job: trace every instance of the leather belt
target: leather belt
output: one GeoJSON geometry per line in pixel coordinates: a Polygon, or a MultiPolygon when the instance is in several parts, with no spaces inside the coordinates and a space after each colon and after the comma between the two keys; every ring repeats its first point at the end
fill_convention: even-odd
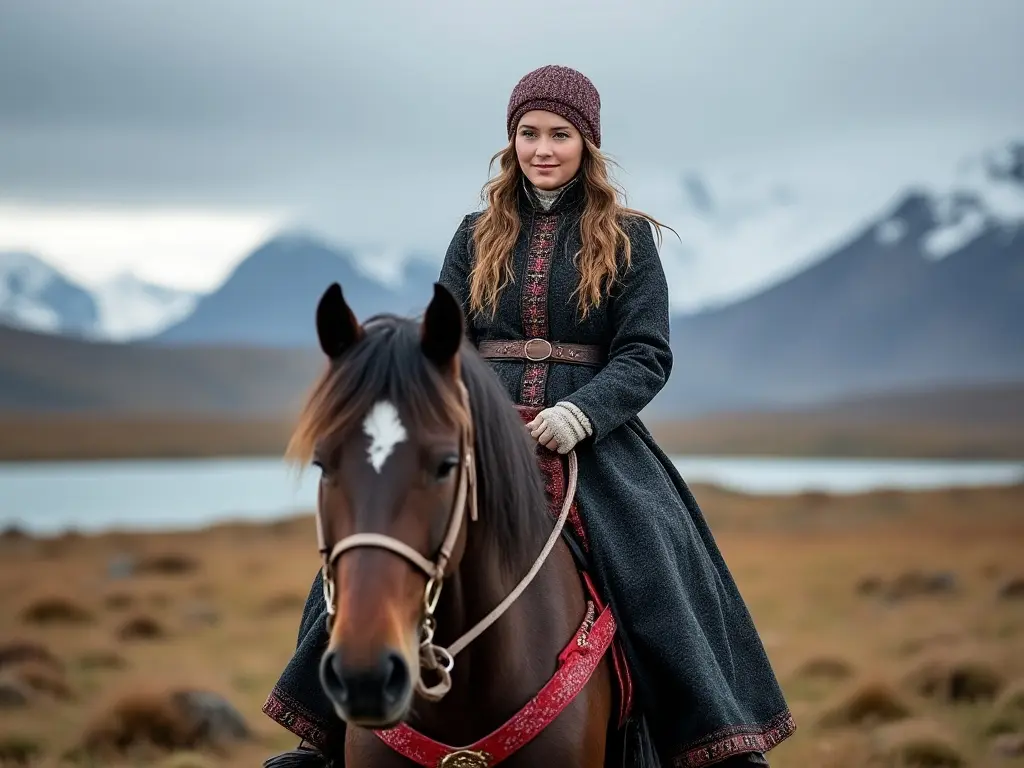
{"type": "Polygon", "coordinates": [[[550,342],[545,339],[535,338],[527,340],[515,340],[483,341],[478,344],[478,351],[485,359],[514,360],[523,360],[533,362],[558,362],[588,366],[600,367],[605,362],[605,354],[603,348],[597,345],[590,345],[550,342]]]}

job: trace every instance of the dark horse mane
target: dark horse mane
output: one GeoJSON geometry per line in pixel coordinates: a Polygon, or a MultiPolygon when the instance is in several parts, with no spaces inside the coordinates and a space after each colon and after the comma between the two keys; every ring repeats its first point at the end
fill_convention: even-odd
{"type": "MultiPolygon", "coordinates": [[[[302,410],[287,452],[288,457],[306,464],[325,448],[324,440],[343,439],[377,400],[387,397],[421,426],[458,424],[464,418],[457,394],[440,370],[422,353],[420,322],[384,313],[365,322],[363,338],[327,367],[316,383],[302,410]]],[[[538,545],[552,530],[544,485],[536,456],[536,444],[528,435],[518,411],[494,373],[468,340],[462,339],[459,356],[461,378],[468,390],[474,430],[480,516],[480,524],[508,567],[530,560],[538,555],[538,545]]]]}

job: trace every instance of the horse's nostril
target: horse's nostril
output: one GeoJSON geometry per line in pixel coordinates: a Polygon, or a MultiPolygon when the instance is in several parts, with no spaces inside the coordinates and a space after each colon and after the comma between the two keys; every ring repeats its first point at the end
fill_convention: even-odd
{"type": "Polygon", "coordinates": [[[348,690],[343,681],[343,676],[341,672],[341,664],[340,655],[334,651],[327,651],[321,659],[320,671],[322,683],[326,691],[339,703],[344,704],[348,699],[348,690]]]}
{"type": "Polygon", "coordinates": [[[383,666],[385,672],[383,693],[388,704],[393,705],[401,701],[407,694],[409,683],[409,670],[404,658],[396,652],[390,652],[385,655],[383,666]]]}
{"type": "Polygon", "coordinates": [[[341,648],[326,652],[320,661],[320,677],[323,690],[338,712],[349,722],[377,723],[388,722],[399,716],[399,708],[406,706],[411,694],[411,679],[409,667],[401,654],[388,650],[384,651],[370,665],[353,665],[351,656],[346,657],[341,648]]]}

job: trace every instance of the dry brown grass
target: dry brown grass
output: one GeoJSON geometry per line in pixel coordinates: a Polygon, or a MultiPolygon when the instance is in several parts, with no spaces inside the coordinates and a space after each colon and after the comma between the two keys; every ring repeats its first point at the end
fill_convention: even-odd
{"type": "Polygon", "coordinates": [[[79,668],[83,670],[117,670],[125,668],[128,663],[124,656],[116,651],[112,650],[91,650],[83,652],[77,656],[76,663],[79,668]]]}
{"type": "Polygon", "coordinates": [[[995,735],[1011,733],[1024,734],[1024,679],[1020,679],[1009,686],[995,704],[987,732],[995,735]]]}
{"type": "Polygon", "coordinates": [[[63,669],[63,664],[43,643],[28,641],[11,641],[0,645],[0,669],[28,662],[32,662],[44,664],[59,670],[63,669]]]}
{"type": "Polygon", "coordinates": [[[179,416],[143,415],[0,413],[0,461],[75,460],[138,458],[189,458],[193,457],[282,455],[292,424],[288,418],[227,417],[212,415],[179,416]]]}
{"type": "Polygon", "coordinates": [[[181,553],[161,553],[145,557],[138,562],[135,567],[135,572],[139,574],[146,574],[170,576],[178,576],[194,572],[200,568],[200,563],[195,557],[181,553]]]}
{"type": "Polygon", "coordinates": [[[723,455],[744,454],[802,456],[905,456],[917,458],[959,457],[964,458],[1019,458],[1024,456],[1024,387],[1020,383],[982,387],[882,394],[800,410],[720,414],[680,421],[664,420],[651,426],[656,437],[668,452],[723,455]]]}
{"type": "Polygon", "coordinates": [[[961,654],[954,655],[942,654],[926,660],[914,668],[907,677],[907,682],[912,690],[924,697],[948,704],[987,702],[994,700],[1005,685],[1004,676],[995,664],[983,657],[973,657],[961,654]]]}
{"type": "MultiPolygon", "coordinates": [[[[956,765],[1022,765],[1009,759],[993,764],[994,739],[1024,731],[1021,686],[1024,676],[1024,601],[999,597],[1004,584],[1021,575],[1020,552],[1024,550],[1024,487],[919,493],[874,493],[846,498],[819,494],[757,499],[699,486],[694,489],[750,608],[800,726],[796,734],[770,753],[773,768],[956,765]],[[982,678],[971,664],[990,670],[1001,686],[995,697],[946,695],[982,678]],[[923,695],[914,684],[915,672],[938,669],[935,695],[923,695]],[[889,599],[890,588],[902,583],[901,598],[889,599]]],[[[221,756],[205,749],[99,762],[103,765],[215,765],[230,768],[257,765],[270,753],[295,746],[297,740],[260,713],[260,706],[291,653],[304,598],[319,564],[310,519],[303,517],[262,525],[230,524],[188,533],[63,537],[58,541],[25,541],[0,556],[0,655],[21,643],[24,661],[60,660],[73,701],[30,689],[29,705],[0,715],[0,745],[36,745],[32,766],[54,768],[90,734],[118,731],[93,712],[117,713],[116,702],[183,686],[217,690],[239,708],[257,737],[221,756]],[[186,553],[196,565],[173,574],[148,572],[113,580],[107,566],[128,553],[136,559],[186,553]],[[84,623],[24,623],[22,610],[54,597],[89,611],[94,620],[84,623]],[[155,621],[165,634],[157,640],[126,642],[117,636],[125,622],[139,616],[155,621]],[[113,594],[128,596],[127,605],[113,611],[107,602],[113,594]],[[217,622],[196,620],[208,611],[216,612],[217,622]]]]}
{"type": "Polygon", "coordinates": [[[681,454],[720,455],[851,456],[873,458],[884,456],[923,458],[991,458],[1014,459],[1024,456],[1024,436],[1020,424],[985,424],[971,425],[935,423],[904,424],[880,422],[866,422],[862,419],[824,414],[740,414],[736,416],[715,416],[687,421],[662,421],[651,424],[652,433],[667,452],[681,454]]]}
{"type": "Polygon", "coordinates": [[[33,602],[24,608],[21,614],[22,620],[27,623],[43,625],[76,624],[90,623],[94,620],[93,613],[76,602],[63,597],[47,597],[33,602]]]}
{"type": "Polygon", "coordinates": [[[289,593],[282,593],[271,597],[264,602],[260,607],[258,611],[259,616],[271,617],[285,614],[291,616],[299,614],[305,605],[306,595],[297,591],[289,593]]]}
{"type": "Polygon", "coordinates": [[[1024,600],[1024,577],[1014,577],[1006,581],[1001,587],[999,591],[1000,597],[1007,600],[1024,600]]]}
{"type": "Polygon", "coordinates": [[[0,673],[0,711],[20,708],[28,705],[32,697],[31,691],[25,683],[9,672],[0,673]]]}
{"type": "Polygon", "coordinates": [[[136,641],[157,640],[166,637],[168,633],[162,623],[152,616],[140,615],[129,619],[122,624],[117,631],[118,638],[125,641],[136,641]]]}
{"type": "Polygon", "coordinates": [[[37,661],[27,661],[15,667],[11,675],[23,682],[27,688],[35,693],[61,700],[74,700],[75,695],[67,681],[65,674],[51,665],[37,661]]]}
{"type": "Polygon", "coordinates": [[[104,607],[112,611],[122,611],[132,607],[136,601],[136,597],[129,593],[120,591],[115,591],[105,596],[103,600],[104,607]]]}
{"type": "Polygon", "coordinates": [[[42,743],[39,738],[16,733],[0,734],[0,766],[29,766],[45,752],[42,743]]]}
{"type": "Polygon", "coordinates": [[[842,658],[825,656],[811,658],[799,667],[794,677],[805,680],[843,681],[852,677],[855,672],[853,665],[848,661],[842,658]]]}
{"type": "Polygon", "coordinates": [[[861,728],[896,722],[909,718],[913,713],[913,709],[900,692],[886,682],[870,680],[853,684],[839,694],[834,702],[826,705],[818,724],[827,729],[853,727],[861,728]]]}
{"type": "Polygon", "coordinates": [[[962,768],[967,765],[967,759],[955,740],[941,724],[931,720],[917,719],[897,723],[879,729],[873,741],[870,765],[879,768],[962,768]]]}
{"type": "Polygon", "coordinates": [[[87,724],[77,748],[81,754],[94,758],[116,759],[127,754],[148,754],[159,758],[159,753],[182,749],[191,749],[202,746],[202,738],[194,723],[168,693],[161,691],[142,691],[127,694],[114,700],[101,709],[87,724]]]}

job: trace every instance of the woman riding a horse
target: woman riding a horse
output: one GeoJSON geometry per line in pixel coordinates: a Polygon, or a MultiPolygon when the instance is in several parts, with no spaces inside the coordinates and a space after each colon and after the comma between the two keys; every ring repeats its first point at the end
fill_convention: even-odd
{"type": "MultiPolygon", "coordinates": [[[[496,155],[501,171],[485,185],[486,208],[463,217],[445,256],[437,294],[416,332],[387,317],[359,326],[338,291],[321,301],[317,330],[332,367],[308,403],[298,455],[323,465],[319,526],[327,549],[346,537],[382,523],[359,513],[359,495],[404,495],[392,515],[386,533],[432,560],[437,543],[451,528],[459,479],[464,473],[457,420],[430,416],[442,400],[476,429],[475,485],[480,521],[460,520],[446,572],[479,567],[480,578],[455,580],[438,601],[437,632],[449,638],[467,630],[513,590],[523,572],[500,576],[499,559],[520,569],[533,563],[551,528],[549,517],[518,523],[510,509],[488,521],[486,503],[545,506],[543,479],[522,461],[537,458],[564,485],[569,456],[578,471],[570,536],[577,566],[593,578],[595,603],[606,602],[616,623],[616,639],[624,656],[631,710],[617,723],[602,695],[615,675],[603,664],[560,720],[575,722],[576,739],[594,738],[582,709],[599,707],[611,733],[634,733],[633,760],[682,768],[767,765],[764,755],[796,728],[746,605],[688,486],[637,415],[666,384],[673,364],[667,283],[652,231],[659,223],[620,202],[601,151],[600,98],[589,78],[567,67],[546,66],[525,75],[512,92],[507,111],[508,146],[496,155]],[[492,396],[508,399],[527,447],[497,433],[509,417],[492,396]],[[507,524],[505,544],[508,552],[489,551],[480,528],[507,524]],[[337,427],[353,422],[348,445],[323,446],[327,420],[337,427]],[[428,479],[396,481],[406,463],[410,479],[420,455],[439,467],[428,479]],[[435,407],[412,392],[412,379],[433,382],[435,407]],[[423,360],[415,364],[398,360],[402,337],[423,360]],[[373,347],[379,361],[391,355],[392,373],[374,372],[373,347]],[[311,412],[320,409],[320,432],[312,428],[311,412]],[[327,408],[332,388],[339,403],[340,411],[327,408]]],[[[345,551],[327,585],[317,574],[302,618],[297,649],[265,705],[265,712],[304,739],[301,749],[267,761],[278,766],[305,756],[344,765],[345,720],[371,728],[392,728],[394,712],[409,713],[417,638],[408,634],[432,562],[409,566],[412,555],[371,546],[345,551]],[[355,659],[378,676],[349,673],[355,659]],[[386,602],[384,595],[402,594],[404,602],[386,602]]],[[[448,702],[411,704],[420,731],[473,741],[485,735],[487,702],[513,714],[548,680],[565,643],[574,636],[586,605],[567,547],[558,547],[514,606],[455,661],[448,702]],[[462,730],[429,714],[438,706],[456,712],[460,702],[467,710],[462,730]],[[549,615],[549,628],[535,613],[576,611],[581,615],[549,615]],[[547,655],[541,664],[524,661],[540,647],[547,655]],[[484,696],[488,679],[504,688],[484,696]]],[[[505,765],[592,765],[586,751],[560,752],[547,732],[508,758],[505,765]]],[[[348,752],[355,765],[414,765],[392,751],[393,762],[370,762],[369,751],[348,752]]]]}

